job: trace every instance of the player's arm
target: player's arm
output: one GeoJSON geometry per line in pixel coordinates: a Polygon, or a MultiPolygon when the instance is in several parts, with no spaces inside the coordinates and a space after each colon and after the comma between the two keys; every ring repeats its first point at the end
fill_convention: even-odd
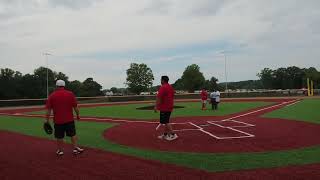
{"type": "Polygon", "coordinates": [[[47,107],[46,118],[46,122],[49,123],[52,110],[51,108],[47,107]]]}
{"type": "Polygon", "coordinates": [[[49,123],[52,110],[51,101],[50,97],[49,97],[46,102],[46,106],[45,104],[46,110],[46,118],[45,122],[49,123]]]}
{"type": "Polygon", "coordinates": [[[73,108],[76,114],[77,118],[77,120],[80,120],[80,115],[78,106],[77,106],[73,108]]]}
{"type": "Polygon", "coordinates": [[[76,114],[77,121],[78,120],[80,120],[80,114],[78,106],[78,103],[76,98],[73,94],[73,108],[76,114]]]}
{"type": "Polygon", "coordinates": [[[156,102],[154,108],[155,113],[158,109],[158,108],[162,102],[161,98],[163,94],[164,93],[162,88],[160,88],[156,97],[156,102]]]}
{"type": "Polygon", "coordinates": [[[155,111],[157,111],[157,106],[158,108],[161,103],[161,98],[157,96],[156,98],[156,102],[154,108],[155,111]]]}

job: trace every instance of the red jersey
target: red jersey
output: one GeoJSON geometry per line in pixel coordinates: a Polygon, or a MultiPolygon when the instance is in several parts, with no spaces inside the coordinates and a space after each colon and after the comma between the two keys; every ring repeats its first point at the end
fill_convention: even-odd
{"type": "Polygon", "coordinates": [[[162,85],[159,90],[158,93],[157,97],[160,99],[160,103],[157,105],[157,109],[163,112],[172,112],[174,104],[174,94],[175,92],[173,88],[170,84],[166,83],[162,85]]]}
{"type": "Polygon", "coordinates": [[[203,90],[201,92],[201,99],[203,100],[207,100],[208,99],[208,95],[207,91],[203,90]]]}
{"type": "Polygon", "coordinates": [[[72,92],[64,89],[65,88],[58,88],[57,90],[50,95],[46,103],[46,106],[47,110],[49,108],[53,110],[54,119],[54,123],[57,124],[62,124],[74,121],[73,114],[73,108],[77,106],[77,102],[76,98],[72,92]]]}

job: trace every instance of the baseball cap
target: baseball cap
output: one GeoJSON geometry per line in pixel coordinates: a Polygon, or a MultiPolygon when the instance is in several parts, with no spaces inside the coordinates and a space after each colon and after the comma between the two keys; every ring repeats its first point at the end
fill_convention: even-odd
{"type": "Polygon", "coordinates": [[[65,87],[65,81],[61,80],[57,80],[56,82],[56,86],[61,87],[65,87]]]}

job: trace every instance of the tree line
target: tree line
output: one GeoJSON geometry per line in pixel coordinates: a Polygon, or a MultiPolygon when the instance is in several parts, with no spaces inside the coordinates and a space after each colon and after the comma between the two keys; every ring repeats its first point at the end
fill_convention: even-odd
{"type": "MultiPolygon", "coordinates": [[[[55,88],[55,81],[60,78],[66,82],[66,88],[74,92],[77,97],[88,97],[105,95],[107,91],[111,91],[115,94],[139,94],[142,92],[156,92],[160,86],[153,86],[154,76],[152,70],[145,64],[132,63],[126,72],[127,76],[125,84],[128,87],[124,88],[119,88],[113,87],[108,90],[102,90],[102,86],[91,78],[87,78],[85,81],[81,82],[77,80],[69,81],[69,77],[65,74],[61,72],[56,72],[48,68],[48,82],[49,92],[52,92],[55,88]]],[[[228,82],[228,89],[297,89],[306,88],[307,78],[312,79],[316,88],[320,88],[320,73],[315,67],[303,68],[292,66],[291,67],[274,69],[265,68],[258,73],[259,80],[253,80],[234,82],[228,82]]],[[[0,69],[0,99],[34,98],[46,98],[47,68],[43,67],[38,67],[33,73],[24,75],[18,71],[13,70],[8,68],[0,69]]],[[[213,76],[208,79],[206,79],[197,64],[191,64],[185,68],[181,77],[172,84],[175,89],[190,92],[204,88],[210,91],[216,89],[221,91],[225,90],[225,82],[219,83],[218,79],[213,76]]]]}
{"type": "Polygon", "coordinates": [[[313,80],[315,87],[313,88],[320,88],[320,73],[317,69],[313,67],[307,68],[300,68],[295,66],[291,66],[291,67],[284,68],[280,68],[273,70],[274,69],[265,68],[259,73],[257,75],[260,79],[262,86],[263,89],[297,89],[306,88],[307,86],[307,78],[313,80]]]}
{"type": "MultiPolygon", "coordinates": [[[[249,90],[256,89],[299,89],[307,87],[307,77],[314,81],[314,88],[320,88],[320,72],[318,72],[316,68],[312,67],[308,68],[301,68],[294,66],[284,68],[280,68],[273,70],[269,68],[264,68],[261,72],[257,74],[260,80],[251,80],[235,82],[228,82],[228,90],[245,89],[249,90]]],[[[224,91],[226,87],[226,82],[218,83],[218,79],[214,76],[206,80],[203,74],[200,70],[200,68],[197,64],[193,64],[186,67],[180,78],[173,83],[173,87],[177,90],[181,90],[191,92],[204,88],[210,91],[216,89],[222,91],[224,91]]],[[[127,84],[130,91],[137,94],[141,92],[151,91],[155,91],[159,88],[156,86],[151,86],[154,79],[151,69],[144,64],[138,64],[132,63],[130,67],[127,71],[127,84]]]]}
{"type": "MultiPolygon", "coordinates": [[[[217,89],[219,88],[217,83],[218,79],[214,77],[209,78],[211,79],[206,80],[198,65],[194,64],[187,66],[182,75],[178,80],[173,83],[173,87],[177,90],[186,90],[189,92],[193,92],[200,89],[205,88],[209,90],[217,89]]],[[[140,64],[132,63],[127,71],[127,75],[126,84],[128,87],[129,91],[136,94],[140,94],[142,92],[148,92],[150,91],[155,92],[160,86],[152,86],[154,78],[152,71],[146,64],[140,64]]]]}
{"type": "MultiPolygon", "coordinates": [[[[35,69],[33,73],[24,75],[20,72],[8,68],[0,69],[0,99],[6,99],[29,98],[46,98],[47,94],[47,68],[43,67],[38,67],[40,68],[35,69]]],[[[69,81],[69,77],[65,74],[61,72],[55,72],[48,68],[48,89],[50,94],[55,88],[55,84],[56,80],[61,79],[66,82],[66,88],[74,92],[76,96],[81,96],[85,97],[90,96],[98,96],[103,95],[102,86],[91,78],[87,78],[85,81],[81,82],[77,80],[73,81],[69,81]]]]}

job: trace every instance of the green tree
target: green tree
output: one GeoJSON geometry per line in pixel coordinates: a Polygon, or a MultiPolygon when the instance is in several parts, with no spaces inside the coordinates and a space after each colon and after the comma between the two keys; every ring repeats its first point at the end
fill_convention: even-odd
{"type": "Polygon", "coordinates": [[[275,70],[274,70],[273,74],[274,78],[273,83],[274,81],[274,85],[273,88],[276,89],[286,89],[284,88],[289,85],[286,84],[289,83],[285,80],[288,80],[288,75],[286,71],[286,68],[279,68],[275,70]]]}
{"type": "Polygon", "coordinates": [[[73,92],[76,96],[80,96],[81,94],[82,83],[80,81],[76,80],[75,81],[71,81],[70,83],[66,85],[66,88],[73,92]]]}
{"type": "Polygon", "coordinates": [[[102,90],[102,86],[100,84],[93,80],[93,78],[87,78],[82,84],[80,94],[80,96],[90,97],[97,96],[102,96],[103,94],[102,90]]]}
{"type": "Polygon", "coordinates": [[[206,80],[205,83],[205,88],[210,91],[217,90],[218,88],[218,82],[217,84],[218,80],[218,79],[214,77],[210,77],[212,78],[210,80],[206,80]]]}
{"type": "Polygon", "coordinates": [[[185,90],[184,87],[184,85],[181,78],[180,78],[177,80],[176,81],[173,85],[174,89],[177,90],[185,90]]]}
{"type": "Polygon", "coordinates": [[[115,94],[116,93],[120,92],[119,91],[116,87],[112,87],[111,89],[110,87],[110,91],[115,94]]]}
{"type": "Polygon", "coordinates": [[[286,72],[287,70],[288,81],[287,86],[284,88],[289,89],[299,89],[303,87],[303,81],[305,74],[303,70],[295,66],[290,66],[292,67],[287,67],[286,72]]]}
{"type": "Polygon", "coordinates": [[[307,78],[311,79],[312,81],[313,79],[314,84],[314,88],[320,89],[320,72],[318,72],[316,68],[312,67],[311,67],[307,69],[303,69],[302,71],[304,72],[303,87],[307,87],[307,78]]]}
{"type": "Polygon", "coordinates": [[[200,68],[198,65],[194,64],[187,66],[183,73],[183,74],[181,78],[182,83],[184,87],[184,89],[188,90],[189,92],[193,92],[202,88],[205,84],[205,79],[202,72],[200,72],[200,68]]]}
{"type": "Polygon", "coordinates": [[[150,88],[150,91],[153,93],[155,93],[159,90],[161,86],[159,85],[155,86],[154,86],[150,88]]]}
{"type": "MultiPolygon", "coordinates": [[[[262,82],[259,80],[245,80],[247,81],[230,82],[228,82],[228,89],[244,89],[249,90],[258,89],[262,89],[263,87],[262,82]]],[[[225,90],[225,83],[220,83],[219,86],[221,86],[221,89],[225,90]]]]}
{"type": "Polygon", "coordinates": [[[264,88],[267,89],[271,89],[275,88],[273,86],[274,77],[273,74],[273,70],[268,68],[264,68],[261,72],[256,75],[260,78],[260,79],[264,88]]]}
{"type": "Polygon", "coordinates": [[[127,73],[126,84],[127,84],[130,91],[134,93],[139,94],[142,92],[147,91],[149,91],[149,88],[151,88],[153,83],[154,77],[151,69],[145,64],[143,64],[131,63],[130,68],[125,72],[127,73]]]}
{"type": "MultiPolygon", "coordinates": [[[[40,67],[34,70],[34,76],[36,80],[37,84],[37,92],[38,90],[39,97],[46,97],[47,93],[47,68],[45,67],[40,67]]],[[[48,69],[48,85],[49,93],[53,92],[55,88],[55,72],[54,72],[50,69],[48,69]]]]}
{"type": "Polygon", "coordinates": [[[320,78],[317,78],[317,77],[319,73],[316,69],[312,67],[308,69],[302,69],[298,67],[294,66],[290,66],[292,67],[283,68],[279,68],[275,70],[273,70],[266,68],[261,71],[258,75],[264,87],[264,88],[271,89],[299,89],[306,86],[306,80],[308,77],[314,80],[315,83],[320,78]]]}
{"type": "Polygon", "coordinates": [[[39,94],[44,90],[38,85],[40,84],[38,80],[35,76],[36,75],[30,74],[25,74],[22,78],[22,79],[19,84],[19,98],[38,98],[43,97],[39,94]]]}
{"type": "Polygon", "coordinates": [[[21,80],[22,76],[22,75],[20,72],[7,68],[0,70],[0,82],[1,86],[0,91],[0,98],[3,99],[10,99],[19,97],[19,90],[18,86],[21,80]]]}
{"type": "Polygon", "coordinates": [[[54,73],[55,82],[57,80],[64,80],[66,82],[66,86],[69,82],[69,77],[65,74],[61,72],[57,72],[59,73],[54,73]]]}

